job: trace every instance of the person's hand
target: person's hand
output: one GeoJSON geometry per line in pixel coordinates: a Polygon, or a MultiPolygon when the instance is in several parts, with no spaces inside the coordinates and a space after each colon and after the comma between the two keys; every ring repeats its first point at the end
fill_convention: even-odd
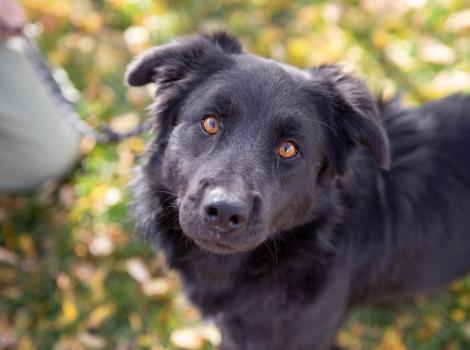
{"type": "Polygon", "coordinates": [[[0,0],[0,40],[3,38],[8,38],[8,37],[21,34],[24,26],[26,25],[27,21],[25,14],[20,6],[13,0],[0,0]]]}

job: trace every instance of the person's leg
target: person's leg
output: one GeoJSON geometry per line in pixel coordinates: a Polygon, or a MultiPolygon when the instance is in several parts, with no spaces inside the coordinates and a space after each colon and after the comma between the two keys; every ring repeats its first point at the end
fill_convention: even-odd
{"type": "Polygon", "coordinates": [[[72,166],[78,155],[79,134],[71,128],[59,113],[47,91],[26,58],[22,55],[21,50],[14,48],[11,41],[6,43],[0,43],[0,191],[11,192],[33,190],[46,180],[61,176],[72,166]]]}

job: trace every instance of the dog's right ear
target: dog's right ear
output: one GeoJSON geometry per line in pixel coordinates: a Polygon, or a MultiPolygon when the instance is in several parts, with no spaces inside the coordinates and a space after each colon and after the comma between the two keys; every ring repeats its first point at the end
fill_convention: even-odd
{"type": "Polygon", "coordinates": [[[216,32],[210,35],[201,34],[195,36],[178,39],[167,44],[149,49],[140,55],[128,66],[125,78],[125,80],[129,86],[141,86],[153,82],[162,85],[179,81],[185,78],[195,70],[214,69],[223,64],[226,60],[217,59],[224,55],[242,53],[242,48],[241,43],[235,38],[225,32],[216,32]]]}

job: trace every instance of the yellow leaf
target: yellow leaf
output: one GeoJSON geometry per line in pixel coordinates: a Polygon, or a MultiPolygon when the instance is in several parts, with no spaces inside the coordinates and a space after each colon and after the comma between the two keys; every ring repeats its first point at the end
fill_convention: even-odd
{"type": "Polygon", "coordinates": [[[137,342],[140,347],[144,347],[147,348],[153,345],[159,341],[159,340],[156,335],[144,334],[140,335],[139,335],[137,339],[137,342]]]}
{"type": "Polygon", "coordinates": [[[103,19],[100,14],[96,13],[88,13],[81,22],[80,24],[86,32],[91,33],[95,33],[102,29],[103,23],[103,19]]]}
{"type": "Polygon", "coordinates": [[[375,30],[372,36],[372,42],[374,46],[380,49],[384,49],[386,47],[387,41],[387,37],[388,39],[387,33],[383,30],[377,30],[376,32],[375,30]]]}
{"type": "Polygon", "coordinates": [[[21,350],[27,350],[34,349],[34,345],[32,340],[28,337],[26,336],[22,336],[24,337],[21,337],[17,345],[16,349],[21,350]]]}
{"type": "Polygon", "coordinates": [[[300,66],[304,66],[307,64],[311,51],[311,40],[305,37],[299,37],[295,38],[287,42],[287,49],[289,61],[294,65],[300,66]]]}
{"type": "Polygon", "coordinates": [[[466,314],[465,310],[461,309],[455,309],[451,312],[451,316],[452,320],[453,320],[457,322],[461,322],[465,320],[466,318],[466,314]]]}
{"type": "Polygon", "coordinates": [[[98,270],[94,271],[89,283],[92,293],[92,300],[96,302],[102,301],[105,296],[104,285],[104,280],[106,276],[106,272],[102,269],[96,269],[98,270]]]}
{"type": "Polygon", "coordinates": [[[36,255],[36,250],[34,242],[29,234],[25,233],[23,233],[19,235],[18,243],[22,250],[28,258],[35,258],[37,254],[36,255]]]}
{"type": "Polygon", "coordinates": [[[139,331],[142,326],[142,320],[140,316],[136,313],[131,313],[128,317],[128,319],[132,329],[135,331],[139,331]]]}
{"type": "Polygon", "coordinates": [[[135,153],[140,154],[145,150],[145,144],[143,140],[141,138],[137,137],[132,137],[128,139],[129,146],[131,150],[135,153]]]}
{"type": "Polygon", "coordinates": [[[78,317],[79,314],[78,309],[75,302],[75,298],[73,294],[69,293],[65,293],[63,298],[62,301],[62,310],[61,317],[59,321],[59,323],[66,325],[71,323],[75,321],[78,317]]]}
{"type": "Polygon", "coordinates": [[[101,305],[94,309],[89,316],[86,321],[87,327],[91,328],[95,328],[99,326],[108,318],[112,315],[115,309],[114,305],[109,303],[107,304],[101,305]]]}
{"type": "Polygon", "coordinates": [[[107,185],[101,184],[96,186],[95,186],[91,192],[90,197],[93,202],[101,202],[104,200],[106,193],[107,192],[109,188],[107,185]]]}
{"type": "Polygon", "coordinates": [[[377,350],[406,350],[406,346],[403,343],[401,339],[401,335],[394,329],[387,329],[385,331],[381,341],[378,347],[377,346],[377,350]]]}

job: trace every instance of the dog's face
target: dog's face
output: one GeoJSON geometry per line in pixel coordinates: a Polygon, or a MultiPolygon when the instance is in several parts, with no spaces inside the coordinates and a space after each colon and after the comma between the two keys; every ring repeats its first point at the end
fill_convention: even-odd
{"type": "Polygon", "coordinates": [[[131,64],[127,74],[128,83],[136,86],[155,81],[158,87],[155,112],[159,128],[148,161],[158,163],[158,180],[166,190],[175,194],[180,226],[185,234],[202,248],[217,254],[229,254],[253,249],[272,235],[308,222],[311,218],[322,183],[330,181],[346,171],[348,155],[359,144],[366,146],[381,167],[386,168],[389,161],[386,135],[377,118],[375,105],[366,88],[360,81],[341,72],[336,66],[326,66],[306,71],[242,52],[239,42],[224,33],[217,33],[211,36],[192,37],[149,50],[131,64]]]}

